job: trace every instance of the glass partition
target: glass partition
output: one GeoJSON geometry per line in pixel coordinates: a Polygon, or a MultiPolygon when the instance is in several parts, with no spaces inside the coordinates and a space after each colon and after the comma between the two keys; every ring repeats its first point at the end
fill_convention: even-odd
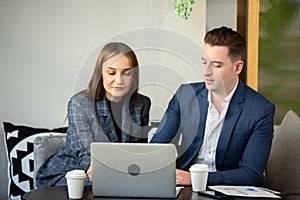
{"type": "Polygon", "coordinates": [[[276,105],[275,124],[280,124],[285,113],[289,110],[294,110],[300,116],[300,32],[300,0],[260,0],[259,39],[258,87],[258,90],[271,101],[276,105]]]}

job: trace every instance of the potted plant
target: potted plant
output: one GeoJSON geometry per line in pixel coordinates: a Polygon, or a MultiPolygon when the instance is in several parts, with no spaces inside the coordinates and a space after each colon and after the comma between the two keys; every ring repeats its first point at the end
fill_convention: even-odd
{"type": "Polygon", "coordinates": [[[186,21],[190,16],[192,11],[192,7],[195,3],[195,0],[174,0],[174,8],[176,13],[178,17],[184,18],[186,21]]]}

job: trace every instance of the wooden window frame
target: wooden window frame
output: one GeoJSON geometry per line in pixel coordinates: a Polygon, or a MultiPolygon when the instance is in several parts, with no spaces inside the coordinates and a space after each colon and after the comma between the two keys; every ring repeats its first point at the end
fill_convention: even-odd
{"type": "Polygon", "coordinates": [[[260,0],[238,0],[237,6],[238,6],[237,26],[237,30],[245,36],[247,41],[247,61],[244,72],[245,73],[244,77],[246,84],[255,90],[258,90],[258,52],[259,30],[259,10],[260,0]]]}

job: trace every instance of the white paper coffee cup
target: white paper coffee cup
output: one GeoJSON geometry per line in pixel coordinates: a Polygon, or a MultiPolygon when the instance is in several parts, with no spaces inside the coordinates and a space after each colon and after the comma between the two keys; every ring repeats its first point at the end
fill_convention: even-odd
{"type": "Polygon", "coordinates": [[[206,187],[208,175],[208,165],[204,164],[193,164],[195,165],[191,166],[189,170],[191,175],[192,186],[192,190],[195,191],[202,191],[206,190],[206,187]]]}
{"type": "Polygon", "coordinates": [[[67,172],[66,177],[67,181],[68,195],[70,199],[80,199],[83,197],[84,185],[86,177],[86,174],[84,170],[74,170],[67,172]]]}

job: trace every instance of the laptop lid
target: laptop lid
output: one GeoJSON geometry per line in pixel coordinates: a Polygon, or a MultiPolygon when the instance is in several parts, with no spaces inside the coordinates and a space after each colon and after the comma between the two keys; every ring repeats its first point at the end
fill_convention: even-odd
{"type": "Polygon", "coordinates": [[[92,176],[92,188],[94,196],[121,197],[133,197],[176,198],[176,147],[172,144],[158,144],[136,143],[109,143],[93,142],[91,146],[92,176]]]}

